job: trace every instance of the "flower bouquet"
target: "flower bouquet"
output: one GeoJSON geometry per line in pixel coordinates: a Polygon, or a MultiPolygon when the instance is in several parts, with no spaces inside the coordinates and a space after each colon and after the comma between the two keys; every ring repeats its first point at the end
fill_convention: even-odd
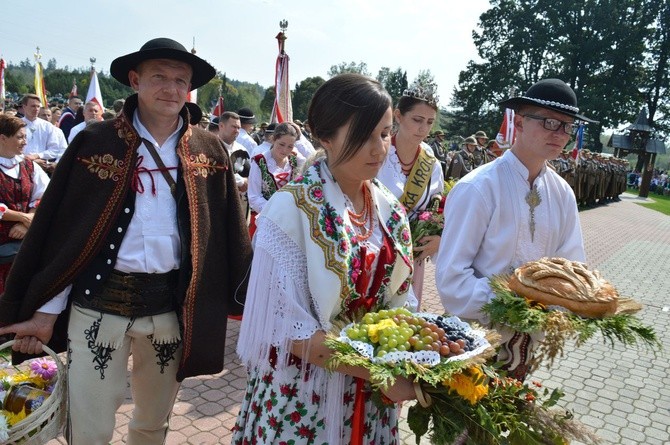
{"type": "Polygon", "coordinates": [[[595,438],[576,423],[563,411],[552,412],[548,409],[561,397],[560,391],[551,392],[521,384],[498,373],[495,368],[485,364],[495,353],[494,348],[499,340],[498,334],[468,324],[455,317],[421,313],[413,314],[402,307],[365,314],[360,322],[347,325],[337,334],[330,335],[325,342],[333,352],[328,365],[333,369],[341,364],[364,367],[370,371],[370,382],[373,388],[382,389],[392,385],[396,377],[406,377],[414,382],[418,403],[409,409],[408,424],[417,437],[417,442],[430,431],[432,443],[446,445],[461,437],[465,444],[562,444],[567,439],[577,438],[584,442],[594,442],[595,438]]]}
{"type": "Polygon", "coordinates": [[[417,246],[417,242],[421,240],[424,236],[441,235],[444,227],[444,217],[443,213],[447,195],[456,183],[455,180],[444,181],[444,188],[442,194],[437,194],[432,196],[426,209],[410,219],[410,230],[414,246],[417,246]]]}
{"type": "MultiPolygon", "coordinates": [[[[39,358],[25,362],[18,366],[13,366],[9,363],[0,365],[0,444],[4,445],[13,444],[42,444],[55,437],[59,434],[65,420],[66,412],[65,408],[66,398],[65,394],[66,382],[64,377],[65,367],[55,353],[47,347],[42,347],[51,357],[39,358]]],[[[10,347],[14,341],[10,341],[0,346],[0,350],[10,347]]]]}
{"type": "Polygon", "coordinates": [[[540,343],[531,367],[535,369],[544,361],[551,367],[555,358],[562,355],[567,341],[574,340],[579,347],[598,332],[613,345],[616,340],[627,346],[641,343],[653,349],[661,348],[653,328],[643,324],[633,313],[641,309],[641,305],[633,300],[620,297],[614,287],[600,276],[597,271],[589,270],[585,264],[560,258],[544,258],[527,263],[516,269],[512,275],[494,276],[489,283],[496,296],[482,309],[494,324],[503,325],[521,333],[544,332],[544,338],[540,343]]]}

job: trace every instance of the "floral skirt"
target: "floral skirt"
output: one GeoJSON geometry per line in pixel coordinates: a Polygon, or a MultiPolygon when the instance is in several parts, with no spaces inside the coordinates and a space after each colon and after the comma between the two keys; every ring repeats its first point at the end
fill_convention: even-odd
{"type": "MultiPolygon", "coordinates": [[[[325,425],[328,420],[324,418],[319,397],[315,394],[310,397],[298,397],[302,374],[298,366],[289,364],[287,376],[283,383],[275,382],[273,372],[261,374],[253,370],[249,373],[245,395],[233,432],[232,444],[239,445],[267,444],[316,445],[336,445],[327,443],[325,425]]],[[[366,381],[363,387],[364,406],[363,413],[362,444],[395,445],[400,443],[398,427],[398,410],[396,406],[385,408],[378,408],[372,400],[369,385],[366,381]]],[[[346,375],[343,399],[344,409],[343,430],[341,444],[351,444],[352,422],[356,392],[356,379],[346,375]]]]}

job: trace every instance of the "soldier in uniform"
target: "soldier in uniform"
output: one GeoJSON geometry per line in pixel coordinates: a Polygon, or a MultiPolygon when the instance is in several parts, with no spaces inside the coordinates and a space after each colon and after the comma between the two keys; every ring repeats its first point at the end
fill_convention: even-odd
{"type": "Polygon", "coordinates": [[[477,148],[477,142],[474,136],[470,136],[464,140],[461,150],[455,153],[449,165],[445,178],[460,179],[479,165],[475,162],[477,162],[474,155],[477,148]]]}
{"type": "Polygon", "coordinates": [[[443,144],[445,134],[442,130],[438,130],[434,132],[432,141],[429,144],[432,149],[434,154],[442,166],[443,172],[446,172],[447,166],[446,161],[447,151],[443,144]]]}
{"type": "Polygon", "coordinates": [[[489,142],[487,134],[483,130],[479,130],[473,135],[477,142],[477,152],[479,153],[474,156],[480,160],[480,162],[477,166],[493,161],[497,157],[489,150],[488,145],[489,142]]]}

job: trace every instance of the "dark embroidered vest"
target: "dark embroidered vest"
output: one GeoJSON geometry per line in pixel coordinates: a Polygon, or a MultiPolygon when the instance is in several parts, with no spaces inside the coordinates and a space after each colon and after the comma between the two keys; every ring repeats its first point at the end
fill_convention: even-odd
{"type": "MultiPolygon", "coordinates": [[[[23,161],[19,163],[19,178],[15,179],[6,174],[0,168],[0,202],[5,204],[9,209],[25,213],[29,211],[29,206],[33,190],[33,185],[32,180],[34,172],[34,166],[32,161],[23,161]]],[[[4,244],[10,240],[8,235],[11,228],[17,222],[0,220],[0,244],[4,244]]]]}
{"type": "MultiPolygon", "coordinates": [[[[253,157],[253,159],[259,166],[261,173],[261,179],[263,184],[261,188],[263,198],[269,200],[272,195],[285,184],[279,185],[274,176],[268,169],[267,161],[263,155],[264,154],[259,154],[253,157]]],[[[288,156],[288,161],[291,167],[291,172],[287,181],[285,182],[292,180],[295,176],[297,165],[297,157],[294,153],[288,156]]]]}
{"type": "MultiPolygon", "coordinates": [[[[79,274],[73,284],[72,297],[79,296],[83,296],[85,300],[90,300],[101,288],[106,282],[114,268],[121,243],[124,238],[135,210],[135,205],[136,193],[131,187],[124,200],[123,207],[115,223],[110,231],[101,249],[85,269],[79,274]]],[[[181,168],[179,168],[177,182],[178,190],[183,193],[184,187],[181,172],[181,168]]],[[[180,238],[184,236],[181,232],[180,227],[180,238]]],[[[163,180],[162,176],[155,180],[163,180]]],[[[147,189],[144,193],[151,193],[147,189]]],[[[182,241],[182,255],[184,247],[182,241]]]]}

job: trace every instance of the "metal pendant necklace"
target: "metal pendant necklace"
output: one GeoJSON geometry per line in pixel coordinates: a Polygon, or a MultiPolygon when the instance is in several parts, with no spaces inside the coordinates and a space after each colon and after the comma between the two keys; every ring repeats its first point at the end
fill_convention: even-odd
{"type": "Polygon", "coordinates": [[[531,241],[534,242],[535,223],[534,214],[534,209],[541,204],[541,198],[536,185],[531,188],[525,198],[527,205],[528,203],[530,214],[530,221],[529,225],[531,237],[531,241]]]}

